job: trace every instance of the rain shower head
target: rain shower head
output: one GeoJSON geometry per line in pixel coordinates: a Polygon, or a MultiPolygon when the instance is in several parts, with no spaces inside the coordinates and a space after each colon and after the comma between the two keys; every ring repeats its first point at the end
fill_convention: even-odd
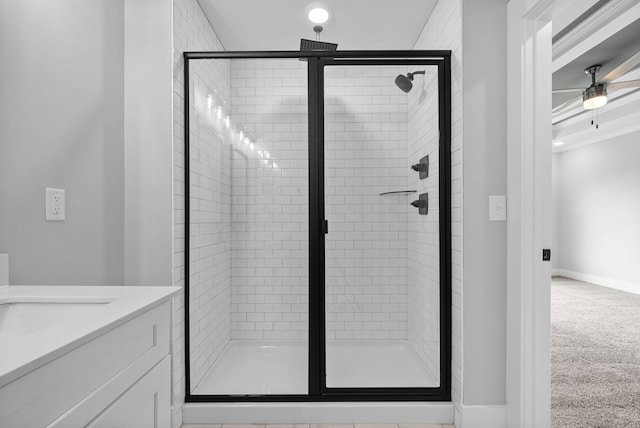
{"type": "Polygon", "coordinates": [[[395,84],[403,91],[408,94],[412,88],[413,76],[417,74],[425,74],[425,70],[421,71],[417,71],[410,73],[406,75],[398,75],[395,80],[395,84]]]}
{"type": "Polygon", "coordinates": [[[300,44],[300,51],[335,51],[338,45],[335,43],[324,42],[305,39],[301,39],[300,44]]]}
{"type": "Polygon", "coordinates": [[[323,42],[319,40],[320,34],[323,30],[323,27],[319,25],[315,25],[313,29],[316,34],[316,40],[301,39],[300,44],[300,51],[336,51],[338,44],[334,43],[327,42],[323,42]]]}

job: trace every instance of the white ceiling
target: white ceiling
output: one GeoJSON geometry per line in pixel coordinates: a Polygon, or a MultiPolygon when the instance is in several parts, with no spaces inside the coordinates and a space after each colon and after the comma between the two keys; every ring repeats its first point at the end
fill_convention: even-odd
{"type": "MultiPolygon", "coordinates": [[[[315,40],[314,25],[308,21],[304,13],[305,7],[316,0],[198,0],[226,50],[231,51],[266,50],[299,50],[301,38],[315,40]]],[[[412,49],[438,0],[326,0],[322,2],[327,4],[333,12],[333,17],[324,27],[320,40],[329,42],[338,43],[338,50],[399,50],[412,49]]]]}

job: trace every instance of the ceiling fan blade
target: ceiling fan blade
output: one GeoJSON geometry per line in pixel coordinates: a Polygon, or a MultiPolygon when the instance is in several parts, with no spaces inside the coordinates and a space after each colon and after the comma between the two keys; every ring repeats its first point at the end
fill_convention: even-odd
{"type": "Polygon", "coordinates": [[[564,103],[554,108],[553,107],[552,114],[560,113],[570,107],[577,102],[581,100],[582,100],[582,95],[578,95],[580,96],[575,97],[564,103]]]}
{"type": "Polygon", "coordinates": [[[580,92],[584,91],[585,88],[566,88],[564,89],[554,89],[553,88],[552,93],[565,93],[576,92],[580,92]]]}
{"type": "Polygon", "coordinates": [[[632,56],[602,78],[601,77],[600,82],[605,83],[613,82],[622,76],[635,67],[640,64],[640,52],[638,52],[632,56]]]}
{"type": "Polygon", "coordinates": [[[619,89],[632,88],[640,88],[640,80],[632,80],[630,81],[624,81],[620,82],[610,83],[606,85],[607,91],[614,91],[619,89]]]}

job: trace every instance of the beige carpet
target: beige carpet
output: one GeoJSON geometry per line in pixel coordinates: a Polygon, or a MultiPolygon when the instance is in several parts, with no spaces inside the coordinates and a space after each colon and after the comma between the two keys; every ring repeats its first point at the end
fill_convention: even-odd
{"type": "Polygon", "coordinates": [[[640,428],[640,296],[561,277],[553,277],[551,291],[551,329],[552,349],[551,356],[552,428],[590,427],[605,428],[640,428]]]}

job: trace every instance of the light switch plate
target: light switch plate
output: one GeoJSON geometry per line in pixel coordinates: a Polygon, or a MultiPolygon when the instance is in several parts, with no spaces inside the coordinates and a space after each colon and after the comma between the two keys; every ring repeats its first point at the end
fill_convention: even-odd
{"type": "Polygon", "coordinates": [[[4,253],[6,254],[0,254],[0,286],[10,285],[9,284],[9,254],[4,253]]]}
{"type": "Polygon", "coordinates": [[[65,189],[46,188],[46,221],[64,221],[66,212],[65,207],[65,189]]]}
{"type": "Polygon", "coordinates": [[[489,221],[506,221],[506,195],[489,195],[489,221]]]}

